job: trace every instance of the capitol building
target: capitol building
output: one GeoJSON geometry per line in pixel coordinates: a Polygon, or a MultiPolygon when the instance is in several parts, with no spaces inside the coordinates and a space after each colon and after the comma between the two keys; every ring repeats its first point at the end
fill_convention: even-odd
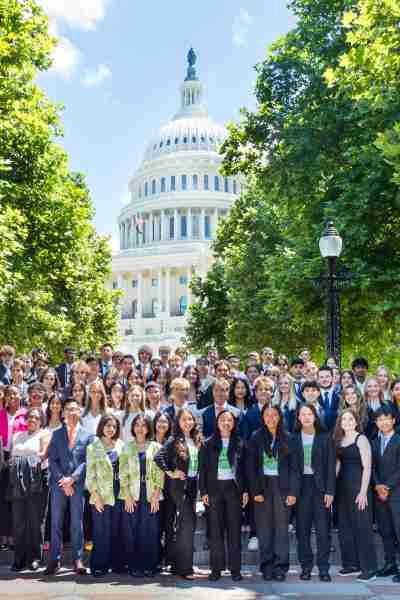
{"type": "Polygon", "coordinates": [[[190,283],[193,274],[204,277],[213,260],[210,245],[215,236],[218,221],[226,216],[242,187],[239,179],[221,176],[219,171],[222,159],[217,150],[228,133],[225,128],[210,118],[203,97],[203,86],[196,73],[196,55],[191,48],[188,55],[188,65],[186,77],[180,88],[180,106],[176,115],[168,122],[160,127],[157,134],[150,140],[141,163],[129,184],[130,201],[122,210],[118,218],[120,250],[113,256],[112,287],[123,290],[120,324],[121,351],[137,353],[138,347],[145,343],[152,347],[156,355],[160,345],[170,345],[173,350],[184,337],[188,309],[192,301],[190,283]]]}

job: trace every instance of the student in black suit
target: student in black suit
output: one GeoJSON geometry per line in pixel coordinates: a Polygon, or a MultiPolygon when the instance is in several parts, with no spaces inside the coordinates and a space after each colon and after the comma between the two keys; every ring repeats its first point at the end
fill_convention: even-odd
{"type": "Polygon", "coordinates": [[[297,455],[301,487],[296,506],[296,530],[298,542],[298,555],[302,570],[300,578],[305,581],[310,580],[314,561],[310,538],[312,525],[315,524],[317,544],[317,564],[321,581],[327,582],[331,581],[329,573],[330,538],[330,509],[334,497],[336,481],[336,458],[335,447],[331,435],[322,432],[318,416],[314,405],[310,404],[300,406],[296,427],[296,432],[293,437],[294,449],[297,455]]]}
{"type": "Polygon", "coordinates": [[[295,504],[298,496],[301,480],[290,440],[284,429],[282,413],[277,406],[264,405],[261,415],[263,426],[254,433],[249,443],[246,463],[249,489],[254,502],[255,517],[260,554],[260,567],[264,580],[269,581],[273,579],[283,581],[289,568],[289,536],[288,532],[289,518],[289,508],[295,504]]]}
{"type": "Polygon", "coordinates": [[[176,415],[174,433],[153,458],[160,469],[166,473],[167,503],[167,511],[171,518],[167,534],[166,560],[171,566],[171,572],[186,579],[192,579],[193,573],[194,536],[196,518],[195,506],[197,491],[198,469],[198,453],[201,443],[195,420],[189,409],[181,408],[176,415]]]}
{"type": "Polygon", "coordinates": [[[320,399],[319,401],[325,413],[325,425],[328,431],[332,431],[335,427],[340,404],[340,393],[338,388],[334,382],[333,371],[329,366],[322,366],[318,372],[318,383],[320,387],[320,399]]]}
{"type": "Polygon", "coordinates": [[[225,409],[218,414],[216,422],[216,430],[200,449],[199,462],[199,480],[200,494],[204,503],[208,508],[210,556],[211,573],[208,580],[215,581],[220,579],[222,570],[226,568],[225,551],[225,529],[227,533],[229,566],[233,581],[241,581],[241,513],[248,500],[244,482],[243,446],[236,428],[236,419],[229,410],[225,409]]]}
{"type": "Polygon", "coordinates": [[[385,561],[383,568],[378,571],[377,575],[381,577],[394,575],[393,582],[400,583],[400,576],[396,562],[396,555],[400,542],[400,436],[395,430],[396,419],[393,409],[388,406],[382,406],[375,414],[377,427],[380,432],[372,444],[372,479],[373,487],[376,493],[376,516],[379,532],[382,537],[384,549],[385,561]]]}

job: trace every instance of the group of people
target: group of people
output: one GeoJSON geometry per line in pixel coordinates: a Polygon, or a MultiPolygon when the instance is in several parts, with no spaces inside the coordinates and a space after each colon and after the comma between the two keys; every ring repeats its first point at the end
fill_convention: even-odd
{"type": "Polygon", "coordinates": [[[98,356],[65,348],[65,361],[53,369],[45,351],[36,347],[29,356],[16,357],[12,345],[0,348],[0,549],[14,548],[13,571],[40,568],[44,550],[49,553],[45,575],[54,575],[60,570],[63,547],[69,533],[75,572],[80,575],[88,573],[83,561],[85,549],[90,551],[90,573],[99,578],[111,571],[137,577],[154,577],[163,567],[184,578],[193,578],[194,537],[199,504],[204,507],[207,543],[210,553],[210,581],[217,581],[228,567],[233,581],[241,581],[242,530],[249,530],[249,550],[259,549],[260,569],[264,580],[284,581],[289,569],[289,529],[295,528],[302,581],[310,580],[315,563],[321,581],[330,582],[331,529],[338,527],[342,563],[341,576],[356,575],[363,582],[390,575],[400,583],[395,551],[400,543],[400,436],[396,431],[400,416],[400,379],[392,377],[387,367],[380,366],[372,373],[365,357],[354,358],[350,369],[339,370],[332,357],[318,367],[306,349],[291,360],[269,348],[248,354],[245,362],[234,353],[221,360],[216,350],[189,362],[185,348],[159,347],[159,358],[146,345],[139,349],[138,357],[114,351],[110,344],[103,345],[98,356]],[[383,540],[385,563],[378,569],[374,536],[375,523],[383,540]],[[316,532],[317,551],[315,557],[310,543],[313,526],[316,532]]]}

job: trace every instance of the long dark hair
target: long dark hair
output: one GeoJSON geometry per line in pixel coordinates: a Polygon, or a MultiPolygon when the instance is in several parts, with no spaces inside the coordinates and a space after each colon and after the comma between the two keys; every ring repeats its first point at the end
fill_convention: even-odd
{"type": "Polygon", "coordinates": [[[173,437],[177,439],[184,439],[185,435],[180,426],[179,422],[182,415],[186,412],[192,416],[194,422],[194,426],[190,433],[190,437],[197,446],[200,442],[200,434],[198,430],[197,425],[195,418],[191,412],[186,408],[182,408],[178,410],[175,419],[174,424],[173,437]]]}
{"type": "Polygon", "coordinates": [[[253,404],[253,400],[250,386],[248,380],[242,377],[235,377],[232,381],[230,386],[229,397],[229,404],[236,406],[235,388],[238,382],[242,382],[245,386],[246,390],[246,394],[244,400],[244,405],[247,410],[253,404]]]}
{"type": "Polygon", "coordinates": [[[261,410],[262,429],[267,438],[267,442],[265,450],[268,456],[277,458],[278,454],[287,455],[289,452],[288,436],[285,430],[283,422],[283,417],[281,409],[277,405],[272,406],[266,403],[261,410]],[[279,416],[279,421],[273,446],[271,448],[272,436],[264,422],[264,414],[267,409],[272,409],[276,411],[279,416]]]}
{"type": "Polygon", "coordinates": [[[225,410],[220,411],[217,417],[216,422],[216,426],[215,430],[210,439],[212,444],[217,447],[221,448],[222,444],[222,440],[219,428],[218,426],[220,418],[225,414],[229,414],[233,418],[234,426],[231,432],[230,437],[230,444],[234,445],[235,449],[238,449],[240,442],[240,438],[237,426],[237,420],[234,414],[228,409],[223,409],[225,410]]]}
{"type": "Polygon", "coordinates": [[[295,432],[301,432],[302,428],[302,425],[299,419],[299,414],[302,408],[308,408],[313,413],[314,417],[314,427],[316,434],[321,433],[321,423],[315,406],[310,403],[300,405],[297,411],[296,417],[296,421],[294,429],[295,432]]]}
{"type": "Polygon", "coordinates": [[[59,393],[55,391],[48,399],[46,410],[45,412],[46,424],[49,424],[51,419],[51,410],[50,406],[51,402],[55,399],[59,400],[59,401],[61,405],[61,411],[59,416],[61,424],[63,421],[63,410],[64,404],[62,399],[59,393]]]}
{"type": "Polygon", "coordinates": [[[163,417],[167,419],[169,426],[167,432],[166,432],[164,441],[165,441],[170,437],[172,430],[172,420],[170,416],[167,412],[158,412],[154,417],[153,422],[154,436],[155,440],[156,438],[157,433],[156,426],[160,418],[163,417]]]}

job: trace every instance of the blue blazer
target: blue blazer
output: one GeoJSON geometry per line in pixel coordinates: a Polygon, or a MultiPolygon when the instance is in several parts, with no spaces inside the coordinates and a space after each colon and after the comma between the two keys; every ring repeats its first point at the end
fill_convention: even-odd
{"type": "Polygon", "coordinates": [[[244,440],[249,440],[253,433],[262,426],[261,415],[258,403],[256,403],[248,409],[241,420],[239,425],[240,437],[244,440]]]}
{"type": "Polygon", "coordinates": [[[58,488],[58,481],[63,477],[73,477],[76,487],[83,489],[85,478],[86,456],[87,445],[93,441],[94,436],[86,432],[81,426],[78,432],[75,445],[71,450],[69,447],[67,429],[64,424],[61,428],[53,433],[49,447],[48,455],[49,459],[49,473],[50,471],[49,484],[49,488],[58,488]]]}
{"type": "Polygon", "coordinates": [[[331,401],[329,406],[325,401],[324,396],[325,391],[321,387],[321,394],[319,400],[319,402],[324,412],[324,417],[326,429],[329,431],[333,430],[335,426],[340,404],[340,396],[339,392],[337,388],[333,390],[331,401]]]}

